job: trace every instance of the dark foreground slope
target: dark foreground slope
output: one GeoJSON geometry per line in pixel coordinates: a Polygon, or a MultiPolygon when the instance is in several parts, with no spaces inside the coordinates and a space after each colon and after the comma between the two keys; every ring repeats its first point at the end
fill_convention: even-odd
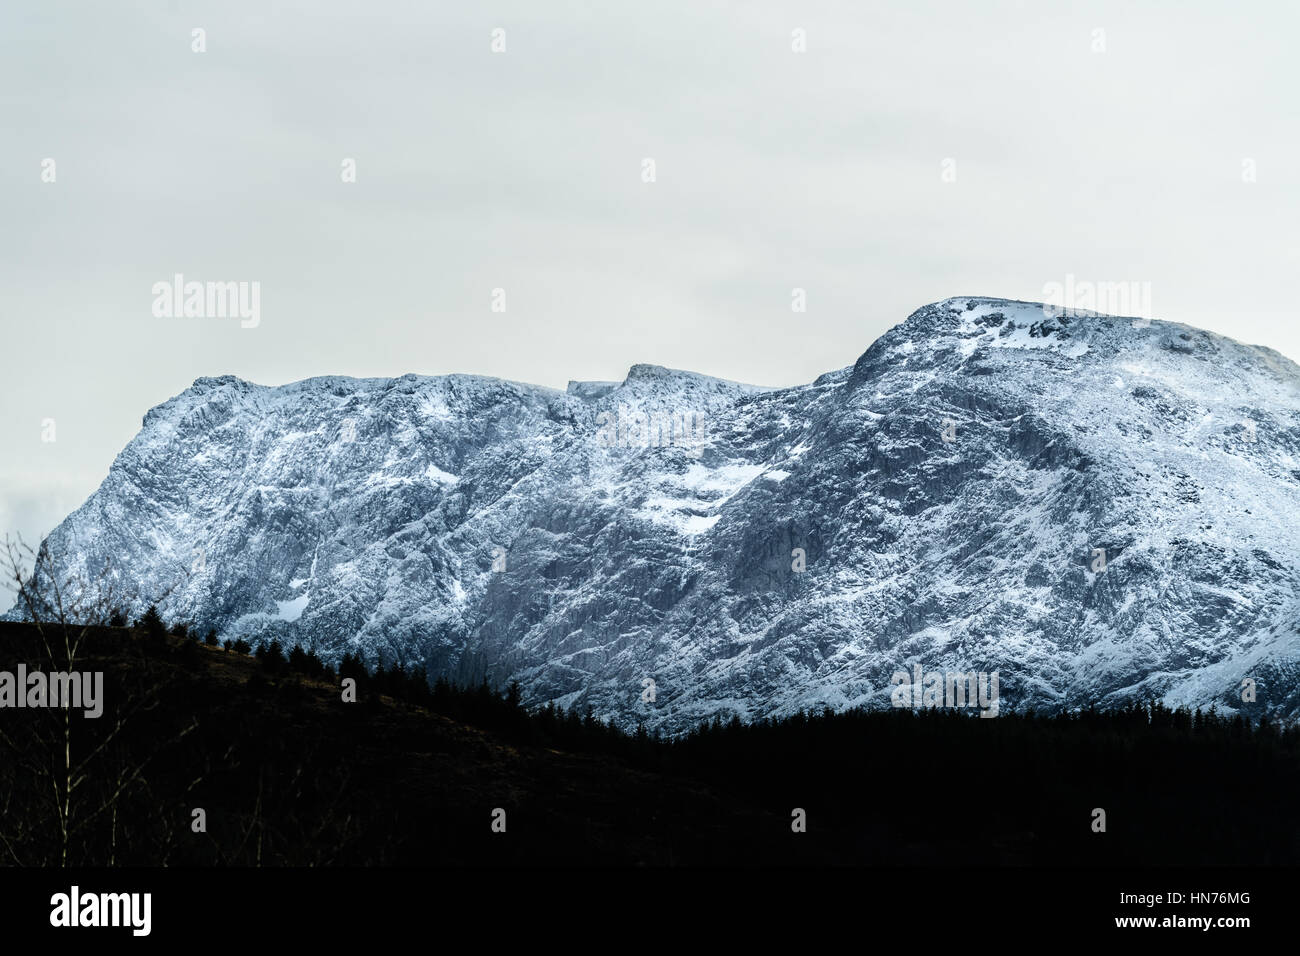
{"type": "MultiPolygon", "coordinates": [[[[71,717],[74,764],[99,748],[73,792],[68,862],[75,864],[244,864],[248,865],[425,864],[760,862],[772,851],[790,860],[811,858],[783,840],[784,821],[729,801],[698,783],[638,771],[611,757],[572,754],[537,746],[516,746],[502,737],[363,688],[357,703],[342,703],[338,680],[281,673],[246,655],[167,635],[150,639],[137,631],[98,630],[77,669],[105,670],[105,713],[99,720],[71,717]],[[506,833],[491,832],[492,810],[506,809],[506,833]],[[193,832],[194,809],[206,811],[206,833],[193,832]]],[[[2,710],[7,748],[0,766],[0,803],[10,864],[58,864],[63,833],[47,768],[63,783],[62,711],[2,710]]],[[[25,646],[30,667],[40,656],[31,630],[2,624],[3,669],[15,670],[15,647],[25,646]]]]}
{"type": "MultiPolygon", "coordinates": [[[[0,709],[0,852],[10,865],[194,865],[905,864],[1300,863],[1300,749],[1296,732],[1149,708],[1063,718],[1005,715],[989,721],[948,714],[899,712],[801,716],[772,725],[714,725],[671,744],[549,711],[531,713],[488,691],[433,690],[402,677],[361,675],[357,703],[343,703],[338,675],[312,662],[254,658],[177,636],[108,627],[91,633],[76,669],[104,671],[104,714],[98,719],[70,716],[72,774],[65,761],[63,710],[0,709]],[[806,811],[807,833],[791,832],[793,809],[806,811]],[[1106,810],[1106,833],[1093,832],[1094,809],[1106,810]],[[496,808],[505,810],[506,832],[491,830],[496,808]],[[195,832],[195,809],[203,809],[207,830],[195,832]]],[[[44,658],[35,631],[25,624],[0,624],[0,671],[44,658]]]]}

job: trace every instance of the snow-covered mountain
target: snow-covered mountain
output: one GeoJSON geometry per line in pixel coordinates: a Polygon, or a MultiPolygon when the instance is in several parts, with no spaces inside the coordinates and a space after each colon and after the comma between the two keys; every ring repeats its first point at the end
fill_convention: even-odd
{"type": "Polygon", "coordinates": [[[1162,697],[1167,703],[1242,708],[1241,681],[1256,681],[1255,713],[1300,714],[1300,368],[1275,352],[1179,325],[1089,314],[1060,315],[1038,304],[963,297],[926,306],[876,341],[854,365],[799,387],[770,390],[652,366],[634,366],[624,382],[571,383],[565,392],[480,377],[320,378],[270,389],[229,377],[205,379],[150,412],[100,488],[47,539],[58,561],[93,574],[110,555],[141,592],[134,614],[160,595],[163,615],[236,636],[299,642],[333,658],[349,651],[466,680],[521,681],[527,702],[557,701],[674,732],[715,714],[755,717],[814,707],[890,706],[891,674],[910,669],[999,672],[1001,707],[1046,709],[1162,697]]]}

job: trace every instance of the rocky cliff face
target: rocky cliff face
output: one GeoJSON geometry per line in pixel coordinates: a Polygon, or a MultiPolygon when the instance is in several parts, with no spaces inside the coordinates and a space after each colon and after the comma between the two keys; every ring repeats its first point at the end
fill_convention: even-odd
{"type": "Polygon", "coordinates": [[[1240,708],[1242,680],[1256,681],[1254,712],[1300,713],[1300,392],[1300,368],[1276,353],[1179,325],[1093,315],[1061,315],[1029,303],[966,297],[925,306],[873,344],[854,365],[801,387],[769,390],[651,366],[635,366],[623,383],[571,383],[566,393],[479,377],[320,378],[272,389],[228,377],[203,380],[150,412],[98,491],[46,541],[65,566],[94,573],[108,557],[141,591],[134,613],[161,594],[163,615],[236,636],[299,642],[331,658],[349,651],[466,680],[521,681],[527,701],[591,705],[597,714],[676,732],[714,714],[756,717],[816,706],[890,705],[891,674],[910,669],[999,672],[1002,709],[1102,706],[1156,695],[1169,703],[1240,708]]]}

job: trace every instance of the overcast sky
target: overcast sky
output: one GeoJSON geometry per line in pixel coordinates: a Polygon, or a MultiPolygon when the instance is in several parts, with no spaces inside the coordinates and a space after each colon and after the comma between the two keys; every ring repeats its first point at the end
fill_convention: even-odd
{"type": "Polygon", "coordinates": [[[5,0],[0,6],[0,305],[5,383],[0,430],[0,529],[38,539],[92,492],[147,410],[206,375],[232,374],[268,385],[314,376],[479,373],[563,388],[569,379],[621,380],[632,363],[656,363],[769,386],[797,384],[853,362],[875,338],[925,302],[966,294],[1041,300],[1050,282],[1141,282],[1154,317],[1187,322],[1300,357],[1300,106],[1299,9],[1294,2],[760,2],[254,2],[5,0]],[[179,273],[188,280],[260,282],[260,320],[155,317],[153,285],[179,273]],[[793,289],[806,290],[806,313],[792,312],[793,289]],[[493,312],[493,289],[505,289],[505,312],[493,312]]]}

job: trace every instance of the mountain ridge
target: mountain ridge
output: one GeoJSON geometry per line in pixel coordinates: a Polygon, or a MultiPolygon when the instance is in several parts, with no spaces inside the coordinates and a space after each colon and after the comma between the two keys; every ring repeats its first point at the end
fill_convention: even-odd
{"type": "Polygon", "coordinates": [[[1300,496],[1300,368],[1276,352],[1175,323],[1056,310],[1040,304],[973,296],[927,304],[872,343],[853,364],[801,385],[770,389],[652,365],[634,365],[622,382],[570,382],[565,391],[481,376],[317,377],[282,386],[257,386],[232,376],[207,377],[151,410],[97,492],[46,540],[68,568],[91,575],[110,555],[142,588],[134,613],[161,593],[164,614],[233,636],[300,642],[331,660],[350,652],[463,680],[520,681],[529,702],[591,705],[597,715],[677,732],[716,714],[753,717],[810,707],[889,706],[890,675],[911,666],[1001,672],[1004,707],[1059,709],[1158,696],[1168,703],[1241,709],[1240,682],[1254,680],[1263,712],[1297,714],[1300,538],[1286,527],[1300,496]]]}

